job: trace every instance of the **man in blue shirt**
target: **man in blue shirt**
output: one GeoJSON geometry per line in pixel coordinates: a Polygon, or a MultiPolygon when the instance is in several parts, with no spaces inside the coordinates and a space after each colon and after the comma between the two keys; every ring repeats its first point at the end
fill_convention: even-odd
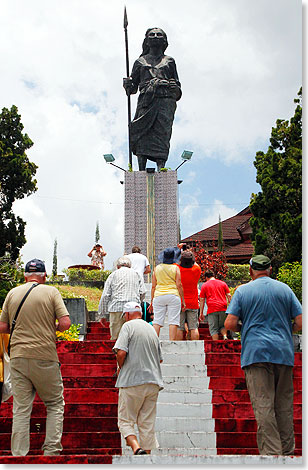
{"type": "Polygon", "coordinates": [[[241,331],[242,350],[241,355],[241,366],[244,370],[248,390],[257,423],[257,442],[260,455],[293,455],[295,446],[293,422],[293,377],[294,353],[292,333],[302,329],[302,310],[301,305],[291,289],[285,284],[269,277],[272,271],[270,259],[263,255],[257,255],[250,260],[250,274],[252,281],[237,288],[226,313],[225,329],[235,331],[241,331]]]}

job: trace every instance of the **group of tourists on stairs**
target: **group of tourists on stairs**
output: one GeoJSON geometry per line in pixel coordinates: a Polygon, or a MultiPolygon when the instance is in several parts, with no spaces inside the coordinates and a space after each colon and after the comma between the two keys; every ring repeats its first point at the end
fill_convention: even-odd
{"type": "MultiPolygon", "coordinates": [[[[224,326],[226,315],[227,304],[231,299],[230,291],[226,283],[214,278],[213,272],[209,271],[205,273],[205,280],[200,293],[200,316],[199,312],[199,292],[198,285],[201,274],[201,268],[195,261],[194,253],[187,246],[185,250],[176,247],[168,247],[157,256],[160,262],[153,271],[152,280],[151,301],[147,308],[149,314],[147,318],[152,321],[153,326],[159,337],[160,330],[163,326],[166,315],[168,314],[169,334],[170,341],[187,339],[194,340],[199,340],[199,321],[204,322],[204,307],[206,301],[207,307],[207,316],[211,335],[213,340],[218,340],[220,332],[227,340],[227,332],[224,326]]],[[[116,269],[107,279],[99,305],[98,312],[103,325],[109,320],[111,339],[116,340],[124,321],[121,315],[125,302],[132,301],[144,304],[146,290],[144,286],[143,275],[152,272],[147,258],[142,255],[138,246],[133,246],[131,254],[120,257],[116,263],[116,269]],[[135,274],[139,273],[139,279],[135,274]]]]}
{"type": "MultiPolygon", "coordinates": [[[[116,271],[109,276],[101,299],[99,313],[106,318],[110,313],[110,327],[112,339],[117,340],[114,347],[118,364],[119,409],[118,424],[121,432],[136,455],[148,453],[157,446],[154,432],[157,396],[163,386],[160,365],[162,358],[158,336],[168,311],[170,339],[176,340],[181,313],[185,312],[182,322],[186,320],[191,331],[196,330],[196,320],[193,306],[197,290],[193,288],[194,296],[185,297],[185,286],[192,284],[180,274],[189,268],[197,285],[198,270],[195,266],[193,255],[183,253],[177,248],[166,248],[160,256],[162,263],[154,269],[150,309],[154,311],[153,327],[143,320],[140,302],[144,301],[145,287],[142,277],[131,267],[131,260],[127,257],[119,258],[116,271]],[[139,426],[140,437],[138,442],[133,430],[135,424],[139,426]]],[[[293,388],[292,375],[294,360],[292,333],[302,329],[302,313],[301,304],[288,286],[271,278],[271,260],[265,256],[259,255],[250,259],[250,273],[252,281],[237,288],[227,309],[227,317],[223,326],[226,330],[241,331],[241,365],[244,370],[250,397],[258,426],[257,441],[260,454],[269,455],[292,455],[294,451],[293,406],[293,388]]],[[[55,343],[55,330],[64,331],[70,327],[69,315],[59,292],[55,287],[45,285],[46,275],[45,265],[41,260],[33,259],[26,264],[25,277],[26,283],[11,290],[5,299],[0,319],[0,334],[10,334],[11,344],[11,375],[13,398],[13,423],[11,439],[11,450],[13,455],[26,456],[30,449],[29,425],[34,397],[37,392],[47,408],[46,436],[42,449],[45,455],[58,455],[62,449],[61,441],[64,411],[63,385],[55,343]]],[[[211,291],[218,292],[216,288],[201,290],[201,299],[205,299],[210,307],[211,291]]],[[[229,300],[228,289],[219,283],[220,298],[229,300]]],[[[211,325],[214,340],[220,326],[219,319],[211,325]]],[[[207,273],[206,285],[217,284],[211,273],[207,273]]]]}

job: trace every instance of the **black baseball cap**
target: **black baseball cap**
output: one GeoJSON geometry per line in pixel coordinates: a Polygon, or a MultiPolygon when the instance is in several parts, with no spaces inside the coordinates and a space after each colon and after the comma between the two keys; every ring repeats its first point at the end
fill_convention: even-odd
{"type": "Polygon", "coordinates": [[[257,270],[260,271],[268,269],[271,265],[271,261],[267,256],[263,255],[256,255],[250,259],[250,265],[253,270],[257,270]]]}
{"type": "Polygon", "coordinates": [[[46,270],[44,262],[38,259],[33,259],[28,262],[27,263],[25,267],[25,272],[28,273],[35,272],[39,272],[43,273],[47,271],[46,270]]]}

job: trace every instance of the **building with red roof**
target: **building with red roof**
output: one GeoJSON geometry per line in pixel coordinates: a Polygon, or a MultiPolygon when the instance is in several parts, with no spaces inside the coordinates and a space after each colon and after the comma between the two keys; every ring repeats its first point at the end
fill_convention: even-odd
{"type": "MultiPolygon", "coordinates": [[[[243,264],[248,263],[254,252],[254,248],[251,242],[251,235],[252,231],[249,222],[252,215],[249,207],[247,207],[234,216],[227,219],[221,222],[222,228],[224,246],[223,250],[228,263],[239,264],[243,264]]],[[[219,229],[219,223],[218,223],[208,228],[198,232],[180,241],[188,244],[191,246],[196,246],[197,242],[201,242],[204,247],[210,252],[217,250],[217,246],[219,229]]]]}

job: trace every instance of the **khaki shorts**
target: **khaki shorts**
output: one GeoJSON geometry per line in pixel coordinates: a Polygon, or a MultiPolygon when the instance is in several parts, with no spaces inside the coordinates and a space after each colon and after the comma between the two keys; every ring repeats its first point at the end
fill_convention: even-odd
{"type": "Polygon", "coordinates": [[[210,334],[212,336],[216,334],[219,334],[221,329],[224,327],[224,323],[227,315],[225,311],[221,311],[219,312],[214,312],[207,315],[208,322],[210,334]]]}
{"type": "Polygon", "coordinates": [[[198,317],[198,309],[186,309],[185,311],[181,311],[180,316],[180,325],[179,329],[183,331],[185,331],[185,322],[187,322],[188,328],[189,330],[193,330],[198,328],[199,324],[198,317]]]}

